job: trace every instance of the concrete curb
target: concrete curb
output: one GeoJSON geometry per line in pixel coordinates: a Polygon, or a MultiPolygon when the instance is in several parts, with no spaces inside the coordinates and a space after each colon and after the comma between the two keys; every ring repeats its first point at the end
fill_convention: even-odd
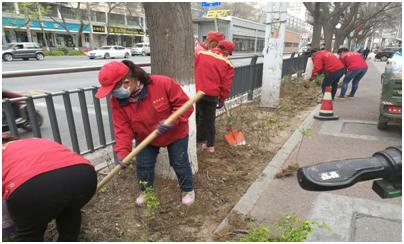
{"type": "Polygon", "coordinates": [[[228,223],[228,219],[231,214],[239,214],[248,215],[253,208],[263,192],[267,189],[269,185],[272,181],[275,175],[281,168],[283,164],[287,159],[294,149],[298,144],[302,138],[299,128],[303,128],[311,126],[314,122],[313,116],[319,111],[321,104],[318,104],[313,111],[309,113],[305,119],[289,138],[269,163],[253,184],[248,188],[247,192],[243,195],[239,201],[233,208],[223,221],[218,225],[214,232],[214,233],[218,233],[226,227],[228,223]]]}

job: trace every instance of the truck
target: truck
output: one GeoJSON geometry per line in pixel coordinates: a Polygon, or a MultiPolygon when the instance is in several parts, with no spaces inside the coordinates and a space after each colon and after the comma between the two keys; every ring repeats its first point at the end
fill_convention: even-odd
{"type": "Polygon", "coordinates": [[[381,76],[382,89],[379,110],[379,117],[377,127],[381,130],[387,129],[390,126],[401,126],[402,122],[402,64],[402,60],[401,49],[396,52],[392,58],[387,61],[385,72],[381,76]]]}

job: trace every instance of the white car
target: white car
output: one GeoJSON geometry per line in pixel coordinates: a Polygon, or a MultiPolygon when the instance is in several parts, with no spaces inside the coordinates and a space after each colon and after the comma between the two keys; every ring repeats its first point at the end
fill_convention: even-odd
{"type": "Polygon", "coordinates": [[[102,58],[106,59],[113,58],[128,58],[130,55],[130,50],[124,47],[116,45],[112,45],[110,46],[103,46],[100,48],[96,50],[92,50],[88,52],[87,57],[88,55],[89,59],[102,58]]]}
{"type": "Polygon", "coordinates": [[[138,55],[147,56],[145,55],[150,55],[150,44],[148,43],[138,43],[133,47],[131,49],[131,55],[133,56],[138,55]]]}

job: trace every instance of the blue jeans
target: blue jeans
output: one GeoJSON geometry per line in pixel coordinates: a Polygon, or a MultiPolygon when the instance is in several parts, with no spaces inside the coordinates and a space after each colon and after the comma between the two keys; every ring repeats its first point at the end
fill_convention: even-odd
{"type": "MultiPolygon", "coordinates": [[[[182,192],[189,192],[193,190],[192,172],[189,160],[188,153],[188,136],[185,137],[174,142],[167,146],[169,157],[169,161],[175,172],[182,192]]],[[[136,161],[137,177],[138,181],[146,181],[148,187],[153,187],[154,179],[154,172],[157,156],[159,152],[160,148],[149,145],[142,150],[136,157],[136,161]]],[[[139,184],[141,191],[145,191],[144,186],[139,184]]]]}
{"type": "Polygon", "coordinates": [[[358,69],[350,71],[344,77],[341,89],[340,96],[345,96],[345,94],[349,83],[352,79],[352,86],[351,91],[349,96],[353,97],[355,94],[358,87],[359,82],[363,76],[364,76],[367,71],[367,68],[363,69],[358,69]]]}

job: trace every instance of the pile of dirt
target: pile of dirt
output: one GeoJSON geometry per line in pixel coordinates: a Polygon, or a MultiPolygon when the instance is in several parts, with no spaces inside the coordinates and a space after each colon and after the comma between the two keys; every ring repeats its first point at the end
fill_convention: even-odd
{"type": "MultiPolygon", "coordinates": [[[[79,241],[212,241],[214,231],[217,226],[226,216],[280,148],[315,105],[320,94],[320,89],[313,83],[301,80],[297,81],[282,82],[280,105],[278,109],[259,109],[259,101],[241,105],[231,111],[234,121],[233,127],[243,132],[247,141],[247,145],[235,147],[229,146],[224,139],[224,135],[227,131],[225,115],[217,119],[216,153],[210,154],[198,148],[199,171],[194,177],[194,183],[196,195],[196,202],[192,207],[186,208],[180,204],[180,193],[176,181],[156,178],[156,194],[160,202],[160,207],[157,211],[154,219],[144,218],[144,209],[135,206],[135,197],[138,192],[135,182],[135,172],[133,168],[129,168],[123,171],[110,182],[103,191],[97,194],[83,210],[82,227],[79,241]]],[[[47,239],[52,240],[53,230],[47,233],[47,239]]]]}

